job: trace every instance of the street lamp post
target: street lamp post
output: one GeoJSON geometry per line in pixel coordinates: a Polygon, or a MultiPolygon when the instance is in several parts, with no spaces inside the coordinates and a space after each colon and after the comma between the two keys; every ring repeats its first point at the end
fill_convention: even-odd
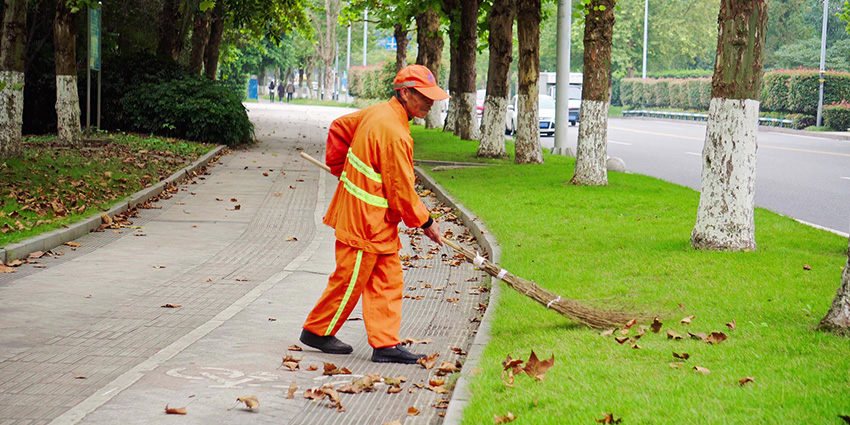
{"type": "Polygon", "coordinates": [[[829,0],[824,0],[821,47],[821,51],[819,73],[819,96],[816,121],[817,119],[817,126],[819,127],[823,125],[822,118],[822,112],[824,92],[824,87],[825,57],[827,30],[827,24],[829,0]]]}
{"type": "Polygon", "coordinates": [[[557,155],[572,156],[572,152],[568,146],[569,103],[570,64],[571,20],[571,0],[558,0],[557,16],[557,51],[556,80],[556,102],[555,135],[554,147],[552,153],[557,155]]]}
{"type": "Polygon", "coordinates": [[[368,20],[367,22],[368,14],[368,9],[364,9],[364,23],[363,46],[363,57],[362,62],[363,66],[367,66],[367,34],[368,34],[367,30],[368,20]]]}
{"type": "Polygon", "coordinates": [[[642,74],[642,78],[645,79],[648,77],[646,75],[647,71],[647,56],[648,34],[648,4],[649,0],[645,0],[644,32],[643,49],[642,74]]]}

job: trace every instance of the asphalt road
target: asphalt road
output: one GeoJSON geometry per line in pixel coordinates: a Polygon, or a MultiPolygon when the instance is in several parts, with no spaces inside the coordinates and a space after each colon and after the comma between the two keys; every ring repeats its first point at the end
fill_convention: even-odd
{"type": "MultiPolygon", "coordinates": [[[[843,233],[850,231],[850,165],[850,141],[809,135],[784,133],[762,128],[759,133],[757,159],[755,204],[759,207],[843,233]]],[[[701,155],[705,132],[705,123],[637,118],[610,118],[608,129],[608,156],[621,158],[625,163],[628,171],[651,176],[699,190],[701,178],[701,155]]],[[[570,127],[568,131],[569,147],[575,152],[578,127],[570,127]]],[[[543,137],[540,144],[547,149],[554,146],[554,137],[543,137]]]]}

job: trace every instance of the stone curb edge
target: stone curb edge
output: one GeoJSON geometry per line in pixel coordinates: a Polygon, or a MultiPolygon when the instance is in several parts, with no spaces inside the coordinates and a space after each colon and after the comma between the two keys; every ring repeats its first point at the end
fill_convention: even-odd
{"type": "MultiPolygon", "coordinates": [[[[49,250],[87,234],[101,224],[101,211],[80,221],[59,229],[19,242],[8,245],[0,249],[0,264],[4,264],[9,261],[26,258],[30,253],[49,250]]],[[[227,147],[220,145],[189,165],[179,170],[169,177],[152,186],[145,188],[126,198],[108,210],[103,212],[111,216],[122,213],[137,204],[142,203],[162,193],[168,184],[174,183],[184,178],[189,177],[200,168],[206,165],[220,152],[227,147]]]]}
{"type": "MultiPolygon", "coordinates": [[[[456,384],[443,421],[443,425],[457,425],[461,423],[463,409],[469,402],[472,395],[469,388],[472,372],[478,365],[489,340],[492,316],[501,293],[502,285],[492,284],[488,306],[483,317],[456,384]]],[[[415,172],[422,184],[436,195],[437,199],[455,209],[458,216],[476,238],[479,244],[489,255],[490,260],[494,263],[498,264],[501,254],[501,250],[494,236],[487,231],[480,219],[458,202],[428,174],[424,170],[417,166],[415,172]]]]}

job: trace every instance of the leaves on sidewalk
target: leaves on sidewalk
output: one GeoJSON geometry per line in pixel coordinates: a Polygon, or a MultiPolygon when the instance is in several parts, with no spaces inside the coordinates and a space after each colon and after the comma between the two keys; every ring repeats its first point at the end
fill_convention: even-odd
{"type": "Polygon", "coordinates": [[[349,375],[353,373],[346,367],[338,368],[335,364],[331,363],[324,362],[324,368],[323,375],[328,375],[328,376],[344,374],[349,375]]]}
{"type": "Polygon", "coordinates": [[[421,365],[424,369],[432,369],[436,362],[436,358],[440,356],[438,352],[435,352],[420,358],[417,360],[417,364],[421,365]]]}
{"type": "Polygon", "coordinates": [[[165,407],[165,410],[166,414],[171,414],[186,415],[187,413],[186,407],[174,408],[169,407],[168,403],[165,407]]]}
{"type": "Polygon", "coordinates": [[[228,409],[228,411],[232,410],[240,404],[238,403],[244,403],[247,410],[252,410],[259,407],[259,403],[257,395],[247,395],[249,396],[244,396],[237,398],[237,404],[234,406],[228,409]]]}

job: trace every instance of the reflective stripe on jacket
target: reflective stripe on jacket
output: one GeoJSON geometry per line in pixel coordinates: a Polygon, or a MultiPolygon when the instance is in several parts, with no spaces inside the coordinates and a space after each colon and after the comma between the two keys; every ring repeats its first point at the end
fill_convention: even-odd
{"type": "Polygon", "coordinates": [[[323,222],[334,228],[336,237],[342,243],[371,253],[384,254],[397,252],[401,247],[398,235],[398,224],[402,221],[409,227],[418,227],[428,222],[429,212],[420,199],[414,188],[415,177],[413,170],[413,144],[406,112],[396,98],[389,101],[339,118],[332,123],[329,133],[326,157],[326,162],[334,174],[340,176],[340,181],[323,222]]]}

